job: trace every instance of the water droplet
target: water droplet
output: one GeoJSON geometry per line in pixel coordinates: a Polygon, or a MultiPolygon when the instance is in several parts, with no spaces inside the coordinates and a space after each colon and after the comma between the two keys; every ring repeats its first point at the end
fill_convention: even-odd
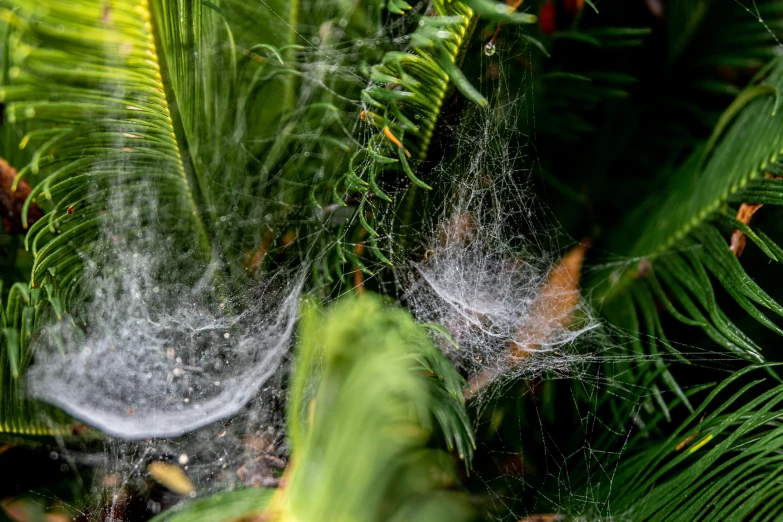
{"type": "Polygon", "coordinates": [[[496,46],[494,42],[490,40],[484,47],[484,54],[487,56],[493,56],[496,52],[496,46]]]}

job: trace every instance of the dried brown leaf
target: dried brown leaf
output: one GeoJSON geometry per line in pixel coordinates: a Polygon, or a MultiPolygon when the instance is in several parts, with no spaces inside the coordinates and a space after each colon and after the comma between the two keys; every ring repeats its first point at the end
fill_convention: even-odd
{"type": "MultiPolygon", "coordinates": [[[[763,204],[756,204],[742,203],[739,208],[737,214],[736,219],[745,225],[749,225],[754,216],[763,206],[763,204]]],[[[742,231],[735,229],[733,232],[731,237],[730,248],[738,259],[742,254],[746,245],[747,237],[742,231]]],[[[779,179],[782,177],[768,173],[764,176],[767,178],[774,178],[779,179]]]]}
{"type": "Polygon", "coordinates": [[[525,357],[528,350],[533,349],[545,343],[553,333],[569,324],[580,299],[580,290],[579,283],[584,257],[590,243],[586,241],[570,250],[551,270],[547,282],[533,305],[528,321],[521,325],[515,336],[515,341],[510,348],[513,357],[525,357]]]}
{"type": "MultiPolygon", "coordinates": [[[[748,225],[756,212],[763,207],[763,204],[754,204],[742,203],[738,210],[736,219],[746,225],[748,225]]],[[[742,231],[735,229],[732,234],[730,248],[733,253],[739,258],[744,250],[747,241],[747,237],[742,231]]]]}
{"type": "MultiPolygon", "coordinates": [[[[532,351],[544,344],[559,330],[569,325],[580,299],[580,290],[579,283],[584,257],[590,243],[586,240],[572,249],[553,267],[526,320],[519,327],[513,341],[507,347],[510,366],[519,365],[532,351]]],[[[465,392],[465,397],[469,398],[479,392],[497,376],[497,369],[486,369],[470,380],[469,387],[465,392]]]]}
{"type": "MultiPolygon", "coordinates": [[[[22,212],[24,203],[31,191],[31,187],[24,179],[20,180],[16,190],[12,190],[13,183],[17,175],[17,170],[10,166],[8,162],[0,157],[0,215],[5,233],[15,235],[23,234],[25,230],[22,224],[22,212]]],[[[43,213],[36,203],[31,203],[28,212],[28,226],[39,220],[43,213]]]]}
{"type": "MultiPolygon", "coordinates": [[[[749,224],[754,214],[765,204],[761,203],[743,203],[737,212],[737,220],[745,225],[749,224]]],[[[740,230],[735,229],[731,236],[731,250],[737,257],[741,256],[746,244],[748,240],[747,236],[740,230]]]]}

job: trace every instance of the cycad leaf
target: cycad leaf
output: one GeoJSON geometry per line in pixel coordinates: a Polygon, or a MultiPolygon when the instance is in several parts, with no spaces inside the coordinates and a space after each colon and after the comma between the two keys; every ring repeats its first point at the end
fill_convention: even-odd
{"type": "MultiPolygon", "coordinates": [[[[209,237],[200,219],[193,188],[177,138],[161,71],[164,61],[155,42],[151,15],[147,1],[109,3],[87,0],[73,2],[47,1],[37,3],[33,10],[28,2],[11,2],[5,13],[12,23],[22,29],[22,41],[13,50],[12,84],[0,89],[0,98],[6,105],[6,116],[11,124],[63,129],[55,138],[38,144],[34,163],[20,171],[20,176],[44,176],[34,188],[29,201],[37,201],[49,209],[48,214],[28,237],[28,244],[37,256],[31,280],[35,286],[48,269],[55,268],[60,276],[61,287],[71,283],[65,276],[76,277],[71,268],[81,261],[67,255],[76,243],[82,250],[98,238],[105,211],[118,213],[117,204],[110,209],[111,197],[119,195],[138,205],[164,206],[188,224],[203,252],[210,252],[209,237]]],[[[161,26],[176,21],[163,18],[164,12],[157,17],[161,26]]]]}
{"type": "Polygon", "coordinates": [[[758,367],[749,367],[721,382],[689,417],[665,441],[649,445],[642,436],[631,437],[631,443],[616,460],[618,468],[613,474],[614,487],[608,500],[613,516],[635,520],[661,521],[670,520],[775,520],[781,517],[783,461],[780,456],[783,445],[783,426],[779,421],[783,399],[783,385],[761,391],[763,379],[738,387],[749,372],[758,371],[758,367]]]}
{"type": "Polygon", "coordinates": [[[273,495],[274,490],[257,488],[248,488],[239,490],[219,493],[208,497],[198,499],[183,503],[165,511],[153,518],[150,522],[221,522],[234,520],[260,511],[266,507],[273,495]]]}
{"type": "MultiPolygon", "coordinates": [[[[677,318],[689,324],[700,325],[712,339],[743,358],[761,362],[760,348],[734,324],[720,307],[713,288],[716,281],[753,317],[773,331],[783,333],[767,314],[783,315],[783,307],[748,276],[729,245],[737,211],[729,205],[741,202],[780,205],[783,201],[780,195],[781,180],[773,178],[780,170],[778,155],[783,146],[783,111],[779,111],[779,93],[783,86],[783,59],[772,60],[720,119],[711,139],[671,174],[671,182],[660,198],[651,197],[627,222],[627,226],[615,236],[616,245],[635,244],[627,255],[642,261],[629,268],[625,267],[608,276],[598,299],[609,309],[620,304],[615,298],[637,284],[649,285],[656,295],[677,318]]],[[[741,223],[742,229],[772,260],[781,249],[756,227],[741,223]]],[[[641,310],[651,324],[659,322],[655,307],[641,310]]]]}
{"type": "Polygon", "coordinates": [[[26,283],[15,283],[6,296],[7,305],[0,308],[0,434],[32,436],[70,435],[72,431],[72,423],[69,417],[53,408],[25,398],[20,389],[18,377],[20,371],[29,364],[31,357],[29,343],[37,310],[42,309],[44,300],[39,290],[30,291],[26,283]]]}
{"type": "MultiPolygon", "coordinates": [[[[172,24],[192,28],[194,22],[160,8],[168,1],[152,6],[145,0],[114,2],[92,0],[27,2],[20,0],[0,1],[0,14],[11,29],[6,66],[8,73],[0,91],[7,126],[28,132],[18,146],[33,151],[31,164],[21,168],[17,179],[26,178],[34,187],[26,205],[36,202],[48,212],[31,227],[24,244],[35,255],[29,286],[17,284],[8,296],[4,335],[5,364],[10,364],[10,372],[3,369],[3,397],[6,402],[0,422],[22,424],[33,403],[23,403],[15,377],[32,360],[28,343],[41,317],[61,318],[72,310],[85,259],[116,241],[131,249],[134,235],[157,234],[195,251],[192,257],[205,261],[211,254],[210,235],[203,222],[197,181],[178,110],[193,114],[187,96],[178,96],[177,113],[169,110],[176,90],[186,93],[180,78],[192,75],[193,60],[182,61],[183,54],[192,49],[190,35],[180,31],[166,41],[166,54],[157,42],[172,24]],[[170,62],[177,74],[166,76],[170,62]]],[[[202,9],[199,3],[177,5],[188,12],[202,9]]]]}
{"type": "MultiPolygon", "coordinates": [[[[371,83],[361,94],[364,109],[361,114],[362,120],[378,129],[352,158],[349,170],[332,188],[336,204],[343,204],[339,191],[359,191],[365,196],[373,194],[388,204],[392,200],[378,182],[384,172],[392,171],[399,176],[406,176],[413,188],[432,190],[433,186],[416,174],[418,163],[426,158],[439,119],[450,94],[456,89],[463,96],[481,108],[487,108],[490,103],[461,70],[462,63],[473,33],[480,17],[505,23],[532,24],[537,18],[527,13],[517,12],[517,8],[494,0],[436,0],[432,5],[432,16],[421,16],[416,31],[410,35],[410,49],[406,51],[395,50],[385,53],[382,59],[369,70],[371,83]],[[360,154],[366,162],[358,175],[353,163],[360,154]]],[[[359,224],[369,235],[375,257],[384,264],[392,264],[377,246],[375,237],[379,235],[373,224],[364,217],[364,198],[363,203],[357,210],[359,224]]]]}
{"type": "MultiPolygon", "coordinates": [[[[258,489],[240,490],[193,501],[155,517],[155,521],[235,520],[241,517],[280,521],[309,520],[403,521],[418,520],[455,522],[471,519],[473,511],[466,496],[446,489],[456,481],[449,455],[426,446],[437,422],[445,436],[458,447],[467,446],[472,451],[473,437],[462,399],[463,380],[427,337],[426,333],[404,310],[385,307],[377,296],[365,295],[353,300],[338,301],[325,311],[310,302],[305,305],[289,398],[287,431],[291,442],[291,457],[281,485],[274,493],[258,489]]],[[[472,453],[464,451],[468,461],[472,453]]]]}
{"type": "Polygon", "coordinates": [[[366,295],[351,301],[341,301],[332,306],[325,317],[314,305],[305,311],[289,407],[288,431],[292,442],[292,466],[287,475],[287,487],[269,509],[283,520],[385,520],[421,509],[431,509],[435,520],[441,520],[449,500],[460,496],[443,492],[442,488],[454,480],[448,457],[425,446],[437,422],[445,436],[469,459],[472,453],[473,435],[465,413],[461,391],[464,382],[432,344],[424,330],[403,310],[386,308],[377,297],[366,295]],[[426,469],[439,470],[432,475],[426,469]]]}

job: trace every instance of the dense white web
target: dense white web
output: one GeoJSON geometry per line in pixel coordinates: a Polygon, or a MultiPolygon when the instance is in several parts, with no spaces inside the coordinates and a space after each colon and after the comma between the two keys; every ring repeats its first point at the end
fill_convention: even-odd
{"type": "Polygon", "coordinates": [[[34,397],[56,405],[86,423],[114,436],[130,439],[177,436],[237,413],[278,370],[293,337],[302,279],[277,288],[274,280],[263,282],[250,299],[244,299],[242,312],[235,314],[224,313],[225,302],[213,307],[200,284],[195,287],[163,285],[153,275],[163,260],[156,255],[131,251],[103,259],[123,275],[87,273],[87,279],[93,282],[95,299],[85,310],[90,322],[86,332],[67,321],[59,321],[48,327],[34,344],[36,363],[27,375],[28,385],[34,397]]]}

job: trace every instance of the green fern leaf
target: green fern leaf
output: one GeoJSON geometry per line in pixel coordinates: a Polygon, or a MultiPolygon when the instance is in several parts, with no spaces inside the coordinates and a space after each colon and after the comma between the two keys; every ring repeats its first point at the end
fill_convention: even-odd
{"type": "MultiPolygon", "coordinates": [[[[737,222],[735,205],[742,203],[762,203],[781,206],[783,181],[770,176],[780,172],[778,156],[783,146],[783,111],[778,110],[778,94],[783,85],[783,61],[775,59],[737,99],[721,118],[713,136],[706,145],[700,148],[672,174],[670,184],[660,198],[652,198],[629,219],[626,228],[615,237],[616,244],[635,244],[628,254],[635,261],[631,265],[602,276],[604,280],[597,301],[605,306],[609,315],[616,314],[616,306],[623,306],[617,298],[633,286],[645,285],[673,315],[687,324],[698,325],[714,340],[732,352],[750,361],[763,361],[759,346],[735,326],[719,305],[714,292],[715,282],[725,289],[743,309],[765,326],[779,333],[783,332],[770,318],[769,314],[783,316],[783,307],[749,277],[729,245],[729,238],[735,228],[745,233],[771,259],[776,261],[781,248],[756,227],[737,222]]],[[[660,324],[655,307],[647,307],[642,313],[649,324],[660,324]]],[[[657,331],[649,330],[649,334],[658,335],[657,331]]]]}
{"type": "Polygon", "coordinates": [[[463,379],[433,345],[425,332],[405,311],[384,306],[380,298],[369,294],[350,300],[338,301],[325,311],[312,303],[305,304],[288,405],[287,432],[291,442],[291,455],[283,486],[272,493],[259,489],[240,490],[192,501],[155,517],[155,522],[197,520],[224,521],[257,515],[278,521],[361,520],[427,521],[436,520],[462,521],[471,519],[473,512],[465,495],[446,489],[457,481],[449,455],[427,446],[437,424],[449,446],[454,445],[468,464],[471,460],[474,441],[462,398],[463,379]]]}
{"type": "MultiPolygon", "coordinates": [[[[686,420],[665,439],[651,445],[639,434],[632,438],[629,446],[607,466],[619,464],[612,481],[598,494],[605,498],[613,516],[635,520],[663,521],[668,520],[775,520],[781,517],[781,503],[777,500],[783,497],[781,449],[783,445],[783,428],[779,421],[783,399],[783,385],[765,389],[762,378],[748,383],[741,378],[758,371],[760,367],[749,366],[721,382],[686,420]]],[[[644,429],[654,429],[655,420],[644,429]]]]}
{"type": "MultiPolygon", "coordinates": [[[[279,505],[284,515],[281,520],[386,520],[415,498],[405,509],[414,513],[425,504],[424,500],[442,489],[439,480],[452,481],[450,466],[437,451],[423,449],[434,428],[438,425],[449,447],[454,445],[468,464],[472,456],[474,441],[462,398],[463,380],[432,344],[424,331],[404,310],[385,308],[378,297],[365,295],[350,301],[341,301],[331,306],[325,318],[312,304],[305,312],[289,406],[288,434],[291,438],[294,467],[290,471],[290,483],[279,505]],[[422,469],[437,469],[441,477],[433,481],[420,474],[422,469]]],[[[439,507],[431,506],[442,516],[446,498],[430,497],[439,507]]],[[[455,501],[460,495],[447,495],[455,501]]]]}
{"type": "Polygon", "coordinates": [[[60,319],[73,309],[85,258],[112,233],[128,236],[154,222],[156,233],[173,236],[190,248],[196,247],[195,257],[205,261],[212,255],[211,234],[207,228],[210,206],[203,203],[205,183],[188,143],[199,143],[198,136],[185,132],[198,116],[188,97],[198,90],[186,79],[195,77],[186,56],[194,50],[193,19],[202,11],[199,3],[179,5],[172,13],[167,2],[151,5],[145,0],[130,2],[103,2],[95,0],[30,2],[10,0],[0,2],[0,14],[10,29],[6,79],[0,89],[7,127],[27,131],[18,148],[34,150],[30,163],[21,169],[15,183],[24,178],[34,185],[22,215],[26,219],[28,206],[34,201],[47,211],[44,217],[31,226],[24,244],[35,256],[29,284],[18,283],[10,290],[4,319],[2,380],[4,404],[0,419],[9,431],[22,432],[36,425],[40,405],[23,401],[17,377],[31,361],[29,346],[32,333],[43,318],[60,319]]]}
{"type": "MultiPolygon", "coordinates": [[[[25,1],[4,10],[9,22],[21,30],[21,40],[12,53],[16,61],[11,68],[11,84],[0,89],[0,98],[6,105],[5,114],[11,124],[59,129],[57,136],[38,145],[32,163],[21,170],[18,178],[38,176],[43,178],[33,189],[27,204],[36,201],[49,210],[46,217],[31,228],[26,244],[36,255],[31,280],[35,287],[51,267],[58,271],[60,287],[66,287],[77,277],[80,258],[72,256],[74,242],[84,248],[99,237],[105,211],[116,212],[110,208],[112,196],[133,194],[140,206],[146,198],[160,198],[160,203],[173,202],[179,219],[184,216],[203,253],[211,250],[209,236],[199,215],[193,179],[187,172],[161,72],[165,60],[156,46],[151,14],[146,0],[112,5],[94,1],[67,3],[51,1],[32,7],[25,1]]],[[[182,68],[174,55],[171,87],[185,89],[181,85],[182,68]]],[[[160,13],[158,26],[167,26],[164,16],[178,13],[160,13]]]]}

